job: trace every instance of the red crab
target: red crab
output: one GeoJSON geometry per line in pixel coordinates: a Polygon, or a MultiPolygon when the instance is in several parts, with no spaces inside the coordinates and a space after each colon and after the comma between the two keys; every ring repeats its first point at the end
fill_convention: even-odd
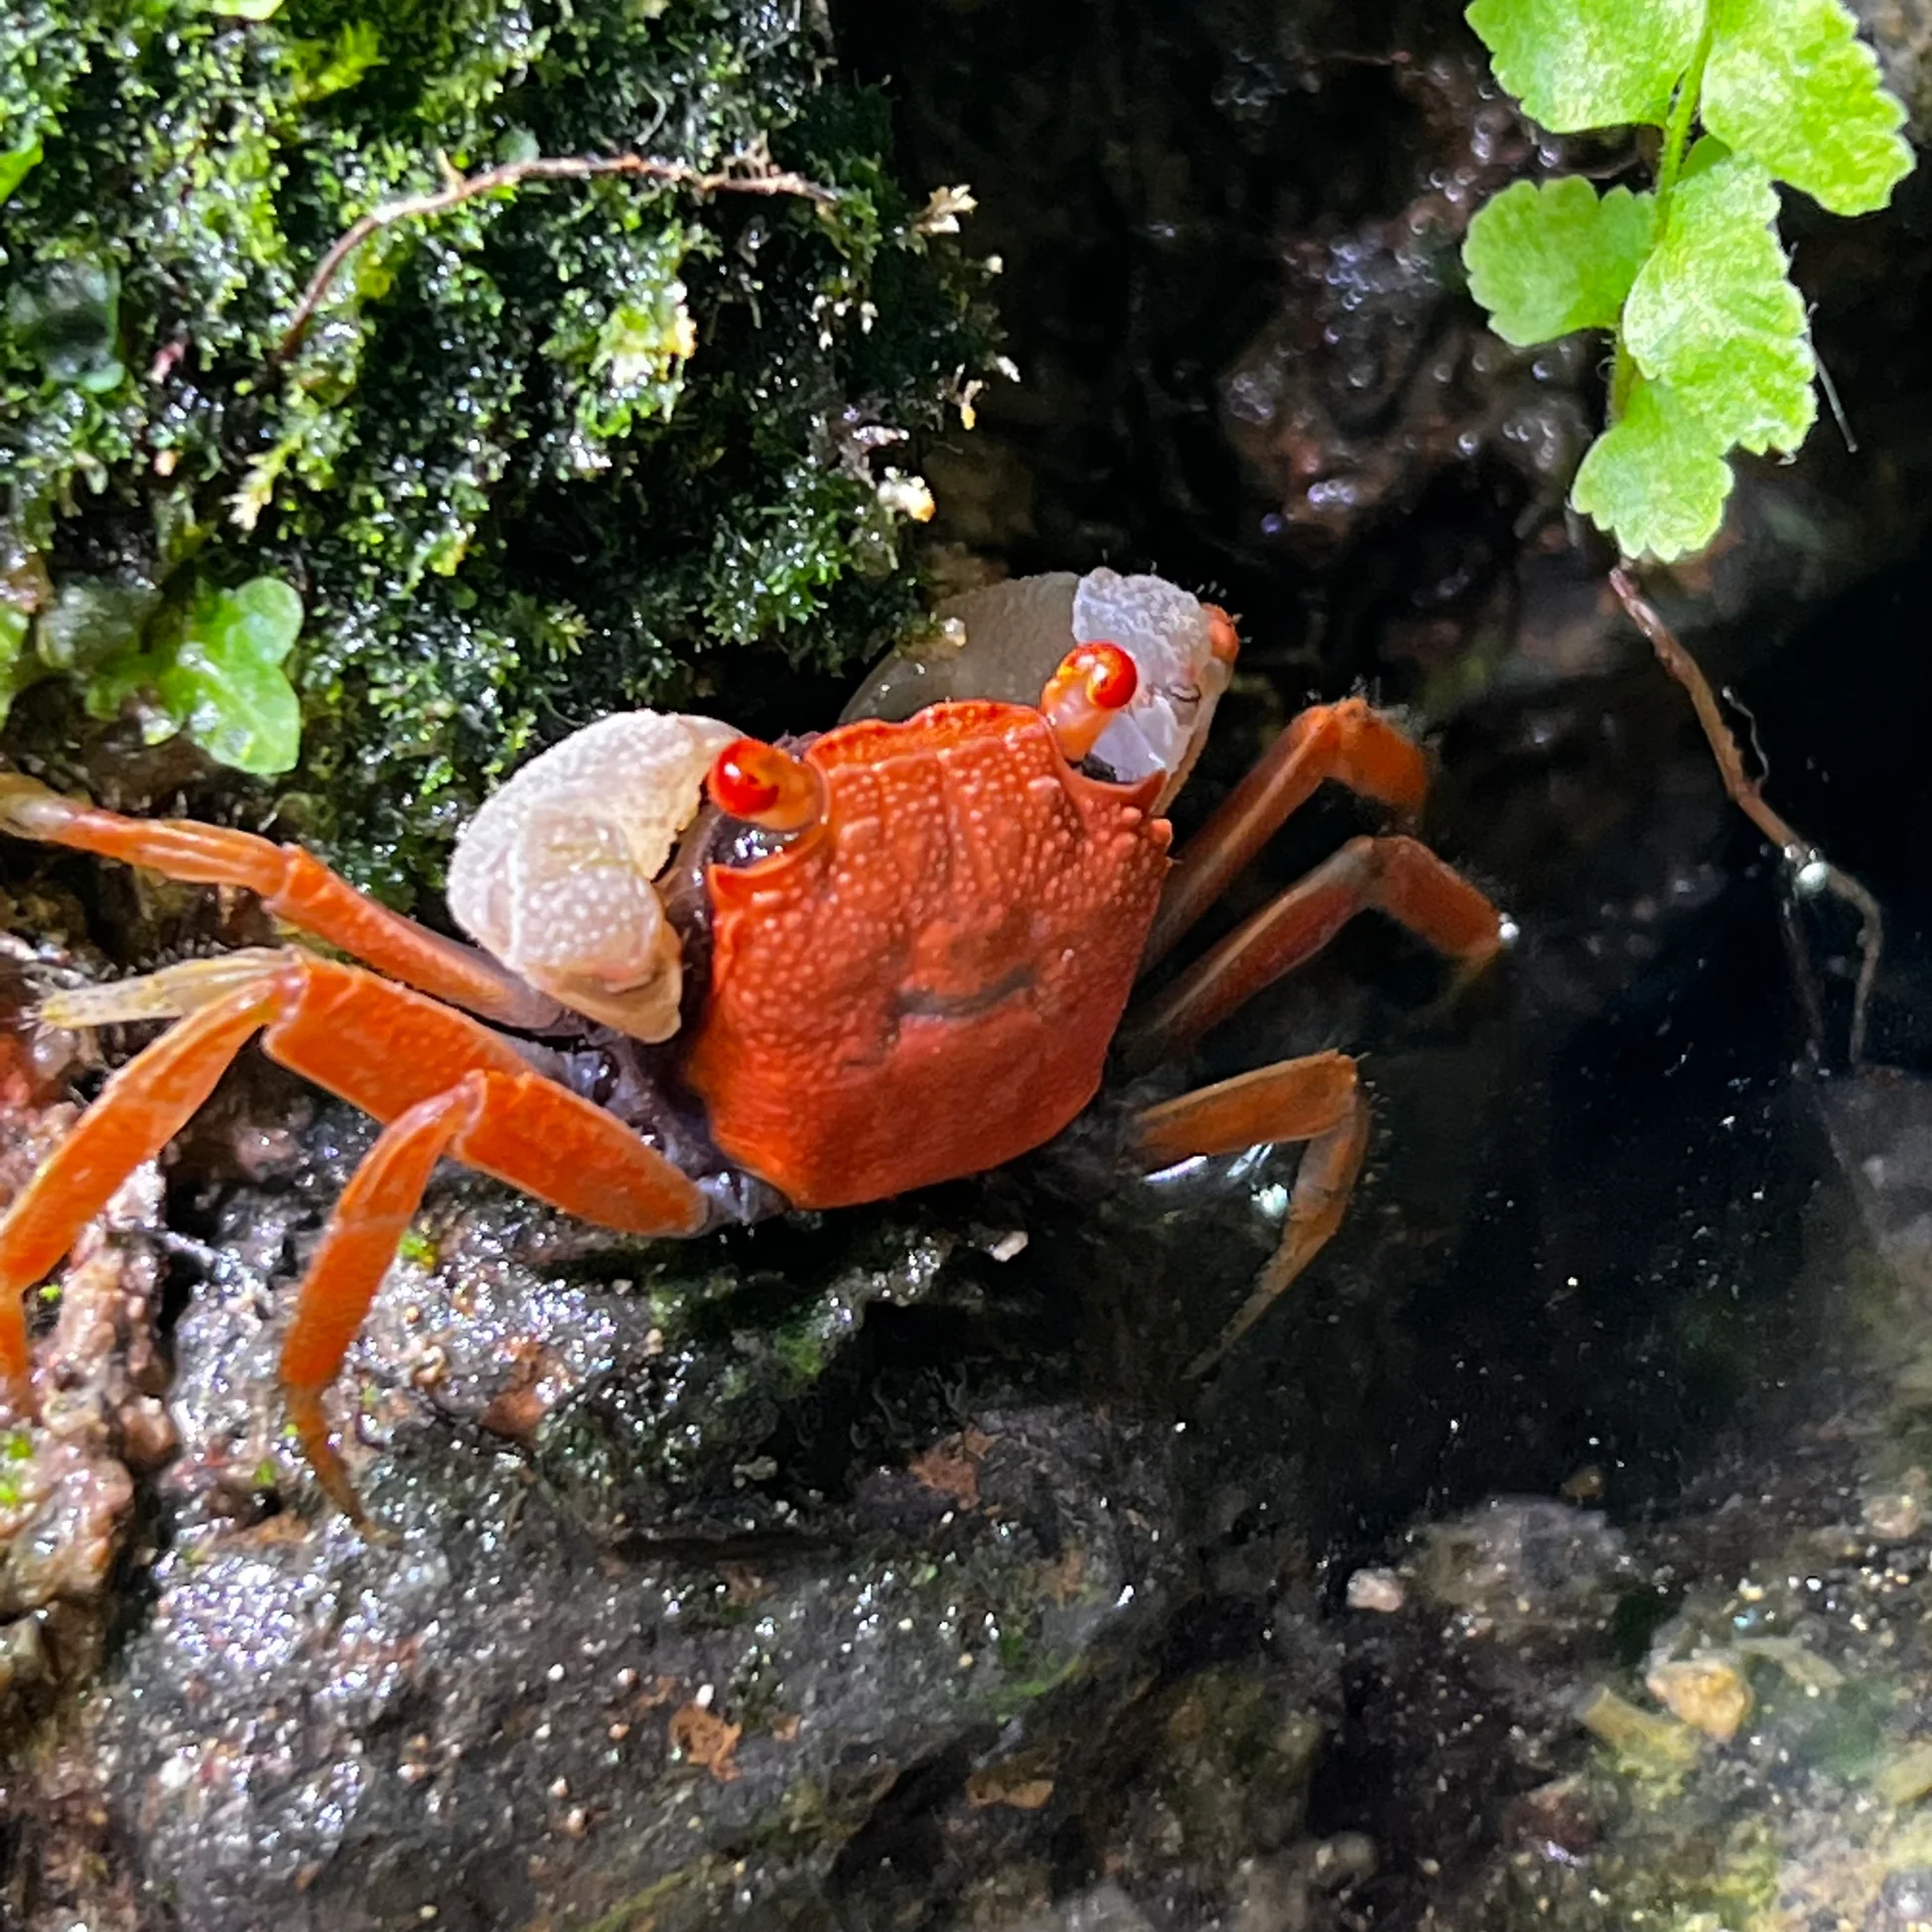
{"type": "MultiPolygon", "coordinates": [[[[384,1123],[314,1251],[281,1351],[280,1384],[304,1450],[328,1494],[360,1519],[322,1405],[439,1159],[450,1156],[582,1218],[638,1236],[693,1236],[725,1220],[870,1200],[1003,1164],[1058,1134],[1093,1098],[1136,977],[1168,951],[1290,813],[1327,778],[1409,813],[1425,793],[1423,753],[1358,699],[1303,712],[1172,867],[1164,807],[1191,764],[1238,646],[1230,620],[1163,580],[1098,571],[995,585],[943,608],[937,641],[886,660],[833,730],[781,749],[705,718],[637,712],[601,720],[534,759],[479,810],[453,855],[448,901],[472,948],[374,904],[301,849],[186,820],[133,820],[0,773],[0,829],[205,883],[250,889],[274,914],[367,966],[293,946],[239,952],[47,1000],[41,1017],[63,1028],[168,1017],[179,1021],[118,1071],[0,1222],[0,1370],[18,1412],[34,1411],[24,1302],[130,1172],[180,1131],[247,1040],[384,1123]]],[[[1502,924],[1490,902],[1417,841],[1359,836],[1215,946],[1137,1015],[1120,1045],[1134,1066],[1171,1056],[1320,946],[1357,910],[1376,906],[1470,968],[1498,950],[1502,924]]],[[[1307,1143],[1278,1251],[1210,1360],[1304,1268],[1337,1226],[1363,1159],[1369,1122],[1351,1058],[1334,1050],[1273,1064],[1145,1109],[1133,1118],[1134,1153],[1146,1169],[1270,1141],[1307,1143]]]]}

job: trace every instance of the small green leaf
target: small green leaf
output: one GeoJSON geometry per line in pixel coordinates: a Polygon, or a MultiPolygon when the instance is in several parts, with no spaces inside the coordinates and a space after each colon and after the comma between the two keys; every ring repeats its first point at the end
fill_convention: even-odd
{"type": "Polygon", "coordinates": [[[148,584],[111,578],[82,576],[65,579],[53,603],[40,616],[35,641],[38,656],[52,669],[87,676],[114,658],[138,649],[143,629],[159,603],[158,593],[148,584]]]}
{"type": "Polygon", "coordinates": [[[412,1226],[404,1231],[396,1246],[396,1256],[403,1261],[426,1270],[436,1267],[439,1251],[436,1242],[427,1234],[412,1226]]]}
{"type": "Polygon", "coordinates": [[[297,695],[282,667],[299,634],[304,615],[301,599],[290,586],[276,578],[262,576],[232,591],[201,589],[185,631],[155,680],[158,697],[195,741],[221,762],[256,775],[273,775],[291,768],[299,752],[301,720],[297,695]]]}
{"type": "Polygon", "coordinates": [[[4,205],[28,174],[43,159],[44,151],[42,140],[37,138],[0,153],[0,205],[4,205]]]}
{"type": "Polygon", "coordinates": [[[369,70],[384,64],[378,30],[367,21],[345,22],[334,42],[299,42],[291,51],[295,98],[308,104],[332,96],[356,84],[369,70]]]}
{"type": "Polygon", "coordinates": [[[119,275],[111,260],[71,257],[51,262],[41,270],[16,282],[6,297],[6,323],[22,346],[42,363],[45,376],[52,382],[97,392],[117,385],[125,371],[117,358],[119,275]]]}
{"type": "Polygon", "coordinates": [[[35,675],[44,673],[33,653],[27,647],[33,620],[15,605],[0,600],[0,724],[4,724],[14,698],[35,675]]]}
{"type": "Polygon", "coordinates": [[[1669,385],[1725,447],[1735,443],[1753,451],[1798,449],[1816,416],[1815,367],[1803,299],[1788,277],[1786,258],[1772,228],[1779,203],[1771,178],[1759,165],[1731,155],[1685,176],[1668,213],[1666,231],[1632,287],[1623,318],[1624,343],[1645,375],[1669,385]]]}
{"type": "Polygon", "coordinates": [[[1667,561],[1702,549],[1718,532],[1732,481],[1724,443],[1666,387],[1637,379],[1620,418],[1591,446],[1579,470],[1572,495],[1572,505],[1614,536],[1624,554],[1633,558],[1648,554],[1667,561]]]}
{"type": "Polygon", "coordinates": [[[1905,108],[1883,87],[1874,52],[1857,36],[1857,20],[1841,0],[1716,0],[1716,34],[1701,97],[1704,124],[1725,142],[1842,215],[1867,212],[1887,205],[1893,188],[1913,167],[1913,152],[1898,131],[1905,120],[1905,108]]]}
{"type": "Polygon", "coordinates": [[[1473,0],[1465,16],[1491,52],[1495,73],[1533,120],[1556,133],[1635,123],[1664,124],[1675,85],[1692,61],[1703,19],[1703,0],[1473,0]]]}
{"type": "Polygon", "coordinates": [[[1586,328],[1614,328],[1635,275],[1651,244],[1655,198],[1617,187],[1600,197],[1583,177],[1568,177],[1538,186],[1519,181],[1494,198],[1471,219],[1462,254],[1474,296],[1490,313],[1492,329],[1507,342],[1527,347],[1586,328]]]}

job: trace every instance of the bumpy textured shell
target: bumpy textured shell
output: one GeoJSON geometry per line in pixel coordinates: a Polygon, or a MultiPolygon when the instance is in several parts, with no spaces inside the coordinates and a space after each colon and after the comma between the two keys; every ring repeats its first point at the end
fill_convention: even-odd
{"type": "Polygon", "coordinates": [[[1160,777],[1129,786],[1099,784],[1067,768],[1037,711],[998,703],[939,704],[905,723],[860,722],[828,732],[804,753],[825,778],[828,808],[820,824],[785,850],[740,870],[710,869],[713,946],[709,997],[684,1069],[722,1151],[807,1208],[866,1201],[998,1165],[1051,1138],[1093,1097],[1167,871],[1168,824],[1150,815],[1160,777]]]}
{"type": "Polygon", "coordinates": [[[1098,569],[1083,575],[1050,573],[998,583],[948,600],[934,612],[938,632],[886,658],[861,686],[843,714],[848,721],[866,717],[904,719],[922,706],[943,700],[986,698],[1014,704],[1036,704],[1047,678],[1075,643],[1111,640],[1135,658],[1140,681],[1133,701],[1099,738],[1092,755],[1125,781],[1163,772],[1162,806],[1178,786],[1229,674],[1212,652],[1212,619],[1196,598],[1163,578],[1098,569]]]}
{"type": "Polygon", "coordinates": [[[737,735],[731,727],[704,717],[641,711],[613,715],[579,731],[524,766],[482,806],[457,843],[449,873],[448,901],[459,923],[511,969],[577,1010],[606,1018],[643,1039],[667,1038],[677,1028],[681,982],[680,952],[651,885],[702,801],[703,776],[717,753],[737,735]],[[620,995],[622,1015],[609,1011],[620,995]]]}

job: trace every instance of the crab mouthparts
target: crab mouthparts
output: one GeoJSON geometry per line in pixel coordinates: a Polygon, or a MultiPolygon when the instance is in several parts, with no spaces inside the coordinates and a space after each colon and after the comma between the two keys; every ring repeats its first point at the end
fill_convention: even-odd
{"type": "Polygon", "coordinates": [[[897,1009],[900,1018],[916,1017],[957,1020],[973,1018],[1032,988],[1035,978],[1029,968],[1018,967],[990,985],[967,992],[942,992],[928,987],[912,986],[900,988],[897,998],[897,1009]]]}

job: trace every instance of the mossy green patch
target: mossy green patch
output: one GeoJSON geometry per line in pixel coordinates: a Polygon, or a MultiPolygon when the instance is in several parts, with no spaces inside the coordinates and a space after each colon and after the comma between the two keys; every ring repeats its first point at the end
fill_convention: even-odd
{"type": "MultiPolygon", "coordinates": [[[[0,449],[10,481],[0,511],[0,689],[61,680],[153,737],[184,729],[218,759],[266,774],[296,759],[280,788],[292,819],[361,879],[400,900],[435,883],[447,839],[478,797],[525,750],[625,703],[757,702],[762,664],[843,667],[871,649],[915,604],[897,502],[873,466],[968,391],[991,357],[983,273],[888,169],[883,101],[828,78],[828,49],[804,0],[293,0],[239,14],[152,0],[30,0],[0,24],[0,449]],[[168,626],[268,582],[299,603],[302,628],[285,660],[169,657],[168,626]],[[534,179],[452,198],[453,181],[540,159],[630,155],[666,164],[657,175],[534,179]],[[114,619],[87,663],[64,657],[59,617],[77,599],[114,619]],[[694,181],[777,172],[814,192],[741,192],[694,181]],[[381,217],[321,286],[316,272],[357,221],[381,217]]],[[[98,730],[77,704],[32,714],[38,732],[98,730]]]]}

